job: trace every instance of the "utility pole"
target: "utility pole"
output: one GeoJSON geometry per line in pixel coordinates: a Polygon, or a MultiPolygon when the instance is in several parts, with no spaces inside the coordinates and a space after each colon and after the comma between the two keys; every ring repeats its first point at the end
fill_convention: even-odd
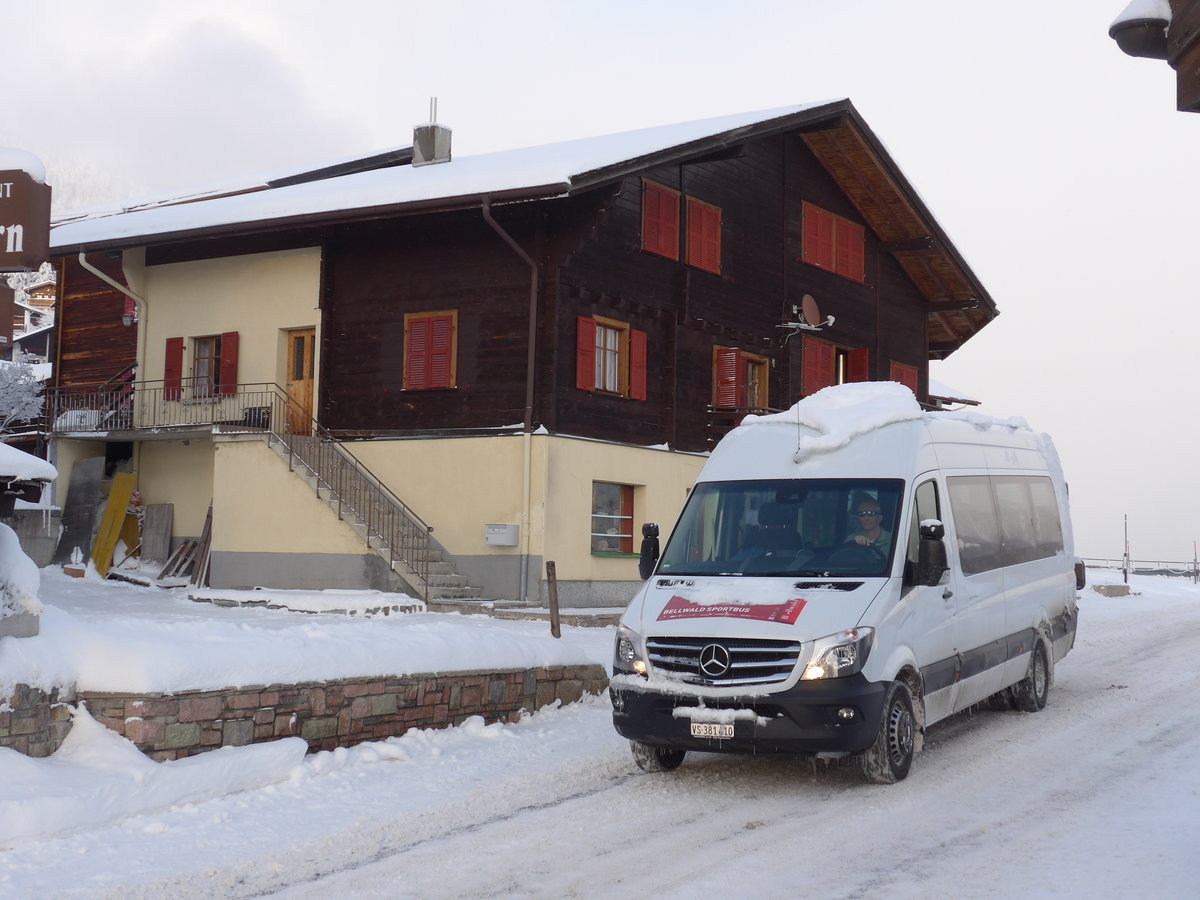
{"type": "Polygon", "coordinates": [[[1129,578],[1130,554],[1128,532],[1128,517],[1125,513],[1124,520],[1124,550],[1123,571],[1124,583],[1128,584],[1129,578]]]}

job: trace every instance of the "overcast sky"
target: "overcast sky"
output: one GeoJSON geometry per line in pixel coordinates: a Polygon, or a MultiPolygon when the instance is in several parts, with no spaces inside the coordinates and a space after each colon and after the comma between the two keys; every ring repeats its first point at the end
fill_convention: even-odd
{"type": "Polygon", "coordinates": [[[1200,115],[1175,112],[1174,74],[1164,62],[1126,58],[1106,33],[1127,0],[1007,0],[1003,4],[939,0],[790,0],[733,3],[699,0],[451,2],[269,0],[191,3],[58,0],[52,3],[5,3],[5,81],[0,143],[41,157],[59,209],[409,144],[412,124],[428,120],[430,96],[439,97],[439,119],[453,128],[455,155],[848,96],[884,143],[999,305],[1002,315],[931,375],[984,401],[985,413],[1022,416],[1055,437],[1071,484],[1078,553],[1088,556],[1120,556],[1126,514],[1135,559],[1191,560],[1200,529],[1195,440],[1197,300],[1194,269],[1200,225],[1200,115]]]}

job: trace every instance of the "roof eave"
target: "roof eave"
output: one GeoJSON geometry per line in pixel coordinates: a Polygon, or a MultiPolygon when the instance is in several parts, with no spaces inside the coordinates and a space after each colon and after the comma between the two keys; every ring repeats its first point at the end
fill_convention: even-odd
{"type": "Polygon", "coordinates": [[[444,197],[352,209],[331,210],[243,222],[236,222],[148,234],[138,234],[98,241],[51,245],[51,255],[56,257],[92,252],[111,251],[197,240],[333,225],[406,215],[434,212],[445,212],[478,207],[487,199],[493,204],[499,204],[551,198],[565,195],[570,191],[567,183],[552,183],[532,187],[475,193],[448,198],[444,197]]]}

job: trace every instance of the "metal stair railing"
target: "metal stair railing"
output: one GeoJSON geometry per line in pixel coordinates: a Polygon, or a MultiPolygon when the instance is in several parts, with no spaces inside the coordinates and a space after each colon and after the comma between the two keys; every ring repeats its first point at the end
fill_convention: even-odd
{"type": "Polygon", "coordinates": [[[387,555],[389,563],[403,562],[419,580],[423,600],[428,601],[431,528],[350,451],[276,384],[217,385],[201,379],[184,379],[180,382],[138,382],[112,390],[78,392],[63,388],[50,394],[50,432],[61,435],[153,430],[158,433],[211,427],[216,434],[257,434],[286,448],[290,470],[299,464],[314,477],[319,498],[324,490],[335,505],[340,520],[351,514],[362,523],[368,547],[387,555]]]}

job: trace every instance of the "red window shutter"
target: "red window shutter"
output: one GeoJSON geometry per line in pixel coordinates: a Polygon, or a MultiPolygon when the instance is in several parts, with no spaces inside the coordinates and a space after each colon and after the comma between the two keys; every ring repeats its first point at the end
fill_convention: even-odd
{"type": "Polygon", "coordinates": [[[803,207],[803,238],[802,259],[806,262],[828,270],[833,271],[835,262],[834,239],[834,218],[832,214],[806,203],[803,207]]]}
{"type": "Polygon", "coordinates": [[[238,375],[238,354],[239,336],[238,332],[221,333],[220,359],[219,364],[219,391],[221,395],[233,395],[237,393],[238,375]]]}
{"type": "Polygon", "coordinates": [[[835,359],[835,348],[831,343],[804,336],[802,348],[802,388],[804,395],[811,395],[824,388],[834,385],[835,359]]]}
{"type": "Polygon", "coordinates": [[[891,380],[899,383],[907,387],[916,395],[918,391],[919,370],[915,367],[892,361],[890,368],[890,372],[891,380]]]}
{"type": "Polygon", "coordinates": [[[622,520],[620,526],[621,539],[619,543],[620,552],[627,553],[633,553],[633,520],[634,512],[633,501],[634,490],[632,486],[622,485],[620,489],[621,499],[621,512],[622,520]]]}
{"type": "Polygon", "coordinates": [[[843,219],[837,219],[835,224],[836,264],[835,272],[860,282],[864,280],[865,244],[865,231],[863,227],[843,219]]]}
{"type": "Polygon", "coordinates": [[[647,375],[647,334],[643,331],[631,329],[629,336],[630,343],[629,350],[630,363],[629,386],[630,399],[646,401],[647,375]]]}
{"type": "Polygon", "coordinates": [[[576,385],[578,389],[590,391],[595,389],[596,322],[592,319],[587,317],[577,317],[577,326],[576,385]]]}
{"type": "Polygon", "coordinates": [[[179,400],[182,393],[182,380],[184,339],[180,337],[166,339],[164,371],[164,399],[170,401],[179,400]]]}
{"type": "Polygon", "coordinates": [[[431,388],[453,388],[454,321],[452,315],[430,317],[429,346],[427,354],[427,385],[431,388]]]}
{"type": "Polygon", "coordinates": [[[405,352],[405,390],[421,390],[429,387],[427,362],[430,340],[431,323],[429,318],[411,318],[408,323],[405,352]]]}
{"type": "Polygon", "coordinates": [[[735,349],[718,347],[715,351],[715,375],[714,406],[721,408],[736,408],[741,405],[740,399],[744,394],[745,388],[742,377],[741,352],[735,349]]]}
{"type": "Polygon", "coordinates": [[[716,274],[721,274],[721,209],[688,197],[687,212],[687,262],[691,265],[716,274]]]}
{"type": "Polygon", "coordinates": [[[869,351],[865,349],[849,350],[847,357],[847,376],[849,382],[864,382],[870,380],[869,365],[869,351]]]}
{"type": "Polygon", "coordinates": [[[675,260],[679,259],[679,194],[671,189],[649,182],[643,182],[642,246],[644,250],[675,260]]]}

